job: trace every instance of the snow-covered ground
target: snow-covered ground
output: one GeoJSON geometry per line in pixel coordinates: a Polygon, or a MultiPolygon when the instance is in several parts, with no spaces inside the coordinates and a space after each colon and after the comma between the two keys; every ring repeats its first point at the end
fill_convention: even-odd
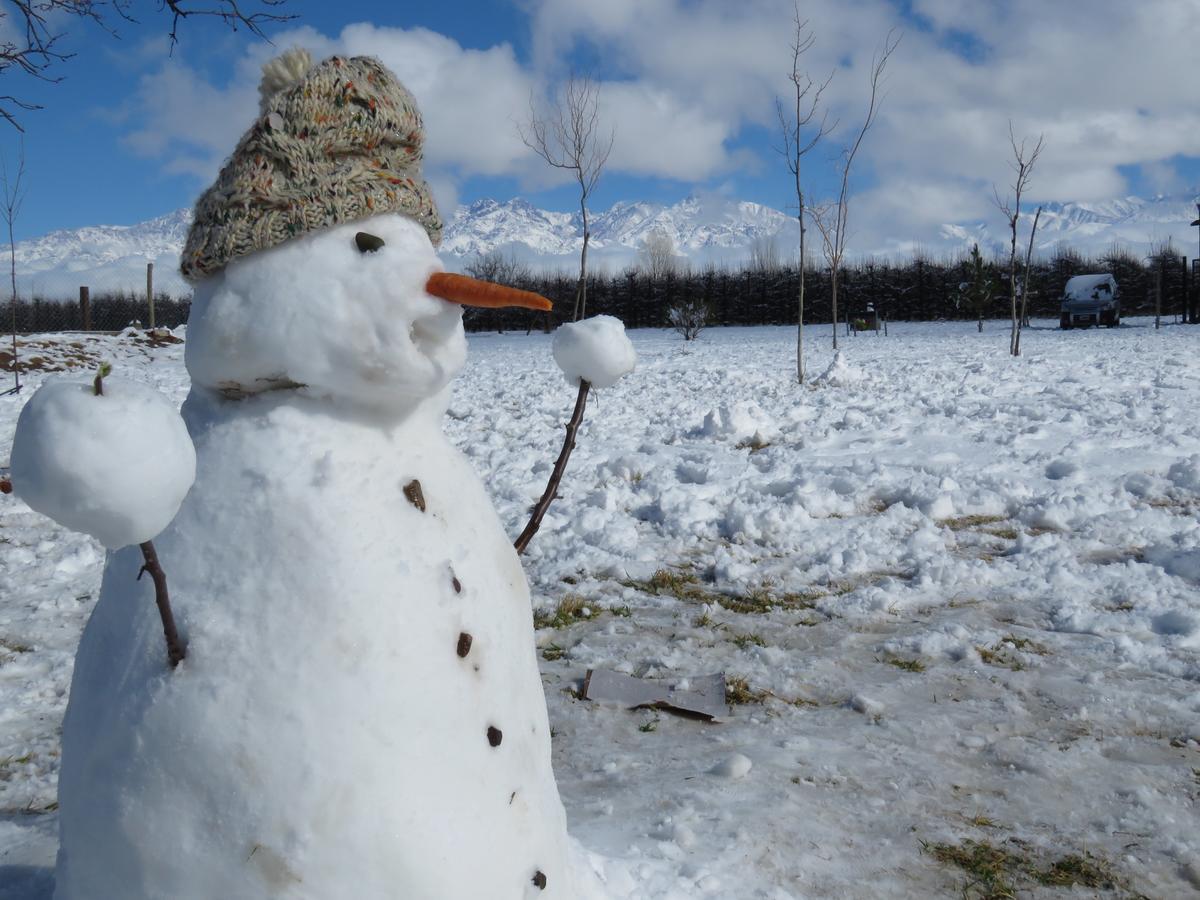
{"type": "MultiPolygon", "coordinates": [[[[1044,321],[1024,336],[1025,357],[1008,358],[1005,323],[892,324],[890,335],[844,338],[844,357],[834,365],[826,326],[807,329],[812,385],[795,386],[792,328],[712,329],[687,346],[671,332],[632,332],[639,368],[593,398],[561,491],[525,557],[537,611],[558,778],[574,836],[604,858],[615,896],[643,898],[1005,897],[1106,896],[1190,897],[1200,893],[1200,358],[1200,329],[1129,319],[1121,329],[1060,332],[1044,321]],[[737,689],[731,716],[717,723],[595,704],[575,697],[585,670],[597,666],[670,681],[724,670],[737,689]]],[[[92,539],[65,532],[10,495],[0,497],[0,899],[49,900],[52,882],[58,737],[75,646],[97,592],[104,551],[92,539]]],[[[446,429],[480,472],[514,536],[546,483],[575,394],[553,362],[547,335],[471,335],[471,358],[457,382],[446,429]]],[[[116,374],[149,382],[180,402],[188,389],[180,344],[157,345],[131,337],[55,336],[36,350],[49,366],[112,360],[116,374]]],[[[5,465],[18,412],[41,374],[18,396],[0,397],[0,466],[5,465]]]]}

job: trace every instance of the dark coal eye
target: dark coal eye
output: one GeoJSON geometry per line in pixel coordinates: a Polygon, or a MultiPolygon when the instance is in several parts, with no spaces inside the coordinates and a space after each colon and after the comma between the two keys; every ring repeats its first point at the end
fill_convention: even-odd
{"type": "Polygon", "coordinates": [[[384,240],[377,236],[364,232],[358,232],[355,237],[355,245],[360,252],[364,254],[374,252],[382,248],[385,244],[384,240]]]}

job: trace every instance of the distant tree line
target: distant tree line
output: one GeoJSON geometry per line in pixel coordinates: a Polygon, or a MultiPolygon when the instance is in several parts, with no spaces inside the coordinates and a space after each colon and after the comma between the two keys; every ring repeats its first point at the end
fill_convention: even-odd
{"type": "MultiPolygon", "coordinates": [[[[709,308],[709,325],[794,324],[799,268],[775,263],[738,269],[712,267],[693,271],[631,267],[617,273],[588,273],[588,315],[607,314],[621,318],[629,328],[672,327],[671,310],[686,301],[699,301],[709,308]]],[[[937,260],[918,255],[902,263],[862,261],[843,267],[839,292],[839,321],[867,320],[869,303],[886,320],[969,320],[977,317],[980,305],[970,286],[977,281],[969,255],[953,260],[937,260]]],[[[1064,283],[1075,274],[1112,272],[1121,290],[1123,315],[1154,314],[1154,292],[1161,273],[1163,288],[1162,315],[1200,321],[1200,308],[1188,315],[1187,290],[1191,287],[1181,258],[1172,251],[1146,261],[1121,250],[1093,259],[1065,249],[1042,261],[1034,261],[1031,270],[1030,315],[1057,319],[1064,283]]],[[[513,261],[486,257],[470,274],[545,295],[556,304],[550,315],[519,310],[466,309],[464,320],[469,331],[544,329],[570,320],[577,287],[576,273],[540,273],[513,261]]],[[[37,298],[16,303],[16,331],[24,333],[83,329],[82,311],[77,303],[37,298]]],[[[91,329],[111,332],[148,322],[148,308],[143,293],[113,292],[91,295],[91,329]]],[[[806,319],[809,324],[831,322],[829,272],[810,266],[805,277],[806,319]]],[[[995,289],[990,299],[982,304],[984,318],[1004,318],[1009,310],[1002,262],[983,261],[995,289]]],[[[155,298],[156,325],[172,328],[186,322],[190,301],[162,294],[155,298]]]]}
{"type": "MultiPolygon", "coordinates": [[[[713,267],[682,272],[634,266],[614,274],[588,274],[588,315],[611,314],[623,320],[627,327],[672,327],[670,311],[684,301],[700,300],[710,308],[710,325],[794,324],[799,267],[783,264],[735,269],[713,267]]],[[[989,300],[981,304],[970,293],[976,279],[969,255],[953,260],[934,260],[919,254],[904,262],[863,261],[843,266],[839,287],[839,321],[869,320],[869,305],[887,320],[974,320],[982,309],[984,319],[1008,316],[1007,272],[1002,261],[983,262],[995,288],[989,300]]],[[[1094,272],[1112,272],[1121,290],[1123,316],[1154,313],[1154,293],[1161,273],[1163,315],[1180,315],[1190,322],[1200,317],[1188,314],[1187,297],[1190,286],[1182,258],[1171,251],[1147,262],[1121,249],[1093,259],[1064,248],[1048,259],[1032,262],[1030,274],[1029,315],[1057,319],[1064,286],[1071,276],[1094,272]]],[[[472,274],[545,295],[556,304],[549,315],[518,310],[468,310],[464,320],[469,331],[519,330],[550,327],[569,319],[576,288],[575,278],[567,274],[539,273],[511,261],[470,270],[472,274]]],[[[810,265],[805,275],[806,323],[831,322],[830,273],[810,265]]]]}

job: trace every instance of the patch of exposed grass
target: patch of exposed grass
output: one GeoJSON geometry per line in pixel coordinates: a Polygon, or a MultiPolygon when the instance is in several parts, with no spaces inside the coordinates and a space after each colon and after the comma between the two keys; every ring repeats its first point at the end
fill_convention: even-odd
{"type": "Polygon", "coordinates": [[[990,647],[980,646],[975,647],[982,661],[989,665],[1007,668],[1013,671],[1021,671],[1025,669],[1025,663],[1014,654],[1018,652],[1044,656],[1050,652],[1047,648],[1027,638],[1022,638],[1012,634],[1007,634],[990,647]]]}
{"type": "Polygon", "coordinates": [[[747,679],[740,676],[734,676],[727,679],[726,686],[726,700],[730,705],[762,704],[770,694],[769,690],[757,691],[751,688],[747,679]]]}
{"type": "Polygon", "coordinates": [[[0,648],[15,654],[25,654],[33,651],[34,647],[21,641],[0,637],[0,648]]]}
{"type": "MultiPolygon", "coordinates": [[[[1105,859],[1088,851],[1074,852],[1052,857],[1034,852],[1026,843],[1015,838],[1010,838],[999,845],[984,841],[965,840],[958,844],[922,841],[921,849],[939,862],[962,870],[969,878],[962,886],[961,897],[982,900],[1014,900],[1018,890],[1037,885],[1052,887],[1068,887],[1077,886],[1105,890],[1127,890],[1128,886],[1105,859]]],[[[995,823],[985,817],[975,817],[983,820],[982,827],[996,827],[995,823]]]]}
{"type": "Polygon", "coordinates": [[[1035,537],[1051,533],[1059,533],[1061,529],[1049,526],[1031,526],[1026,529],[1026,531],[1030,536],[1035,537]]]}
{"type": "Polygon", "coordinates": [[[717,624],[706,611],[693,621],[693,626],[699,628],[706,628],[713,627],[717,624]]]}
{"type": "Polygon", "coordinates": [[[613,616],[628,618],[632,616],[632,609],[627,605],[621,605],[623,606],[609,607],[608,610],[613,616]]]}
{"type": "Polygon", "coordinates": [[[580,595],[571,593],[564,596],[552,611],[536,611],[534,617],[534,629],[555,628],[565,628],[579,621],[586,621],[596,617],[600,613],[600,608],[594,604],[590,604],[580,595]]]}
{"type": "Polygon", "coordinates": [[[751,633],[749,634],[743,634],[735,635],[730,641],[740,649],[745,649],[750,646],[766,647],[766,641],[758,634],[751,633]]]}
{"type": "Polygon", "coordinates": [[[887,663],[900,669],[907,672],[920,673],[925,671],[926,667],[919,659],[909,660],[898,658],[889,658],[887,663]]]}
{"type": "Polygon", "coordinates": [[[33,758],[33,753],[31,752],[18,757],[8,757],[0,758],[0,781],[7,780],[11,774],[9,770],[14,767],[25,765],[31,762],[33,758]]]}
{"type": "Polygon", "coordinates": [[[805,591],[788,592],[774,591],[768,582],[742,593],[723,592],[704,587],[699,577],[692,571],[665,569],[656,570],[650,578],[643,580],[630,579],[619,582],[624,586],[657,596],[670,596],[683,601],[709,603],[714,603],[729,611],[741,614],[765,614],[777,609],[814,609],[816,601],[827,594],[823,591],[814,589],[805,591]]]}
{"type": "Polygon", "coordinates": [[[542,649],[542,658],[548,661],[558,661],[564,656],[566,652],[564,648],[557,644],[551,643],[542,649]]]}
{"type": "Polygon", "coordinates": [[[884,568],[860,573],[848,578],[829,582],[827,586],[828,594],[832,596],[844,596],[865,585],[872,585],[889,578],[893,578],[903,581],[909,581],[915,576],[914,572],[904,570],[884,568]]]}
{"type": "Polygon", "coordinates": [[[656,731],[660,720],[656,718],[641,724],[638,729],[640,732],[649,733],[656,731]]]}
{"type": "Polygon", "coordinates": [[[971,529],[975,529],[1005,521],[1008,516],[998,515],[966,515],[962,516],[937,520],[938,525],[955,531],[971,529]]]}
{"type": "Polygon", "coordinates": [[[975,827],[988,828],[998,828],[999,826],[996,822],[989,817],[982,814],[977,814],[967,821],[975,827]]]}
{"type": "Polygon", "coordinates": [[[709,594],[700,585],[700,578],[691,571],[662,568],[657,570],[646,580],[629,579],[619,582],[624,586],[655,596],[671,596],[681,600],[705,601],[709,594]]]}
{"type": "Polygon", "coordinates": [[[997,526],[995,527],[985,527],[979,529],[982,533],[1005,540],[1014,541],[1018,538],[1019,532],[1014,526],[997,526]]]}
{"type": "Polygon", "coordinates": [[[1093,888],[1112,889],[1118,886],[1118,881],[1107,861],[1085,851],[1081,854],[1069,854],[1052,862],[1049,867],[1034,873],[1035,880],[1042,885],[1067,887],[1077,885],[1093,888]]]}
{"type": "Polygon", "coordinates": [[[1019,651],[1031,653],[1042,656],[1046,655],[1050,652],[1046,647],[1026,638],[1022,638],[1012,634],[1007,634],[999,640],[998,645],[1010,644],[1019,651]]]}
{"type": "Polygon", "coordinates": [[[976,647],[977,652],[984,663],[989,665],[1007,668],[1013,671],[1022,671],[1025,667],[1021,661],[1012,657],[1010,653],[1006,652],[1002,645],[998,644],[990,648],[981,645],[976,647]]]}
{"type": "Polygon", "coordinates": [[[967,840],[959,844],[921,842],[921,849],[940,863],[958,868],[967,874],[969,879],[962,889],[962,898],[978,898],[982,900],[1013,900],[1016,896],[1010,873],[1016,867],[1014,859],[1008,852],[987,842],[967,840]]]}
{"type": "Polygon", "coordinates": [[[729,611],[744,614],[765,614],[777,609],[795,610],[800,609],[813,609],[817,600],[826,595],[824,592],[816,590],[797,592],[776,592],[771,590],[770,586],[765,584],[740,594],[715,593],[711,599],[729,611]]]}

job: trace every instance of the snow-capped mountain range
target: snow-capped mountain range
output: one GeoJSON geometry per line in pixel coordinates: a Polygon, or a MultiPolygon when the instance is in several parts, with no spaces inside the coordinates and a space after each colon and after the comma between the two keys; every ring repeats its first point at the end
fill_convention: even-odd
{"type": "MultiPolygon", "coordinates": [[[[651,232],[664,232],[672,241],[679,256],[696,265],[745,262],[755,247],[773,246],[781,261],[794,257],[798,233],[795,217],[764,205],[718,197],[692,197],[672,205],[643,202],[621,202],[591,215],[589,257],[595,270],[615,270],[636,262],[639,248],[651,232]]],[[[146,262],[155,262],[155,288],[174,294],[189,293],[176,268],[191,218],[191,210],[183,209],[130,226],[103,225],[53,232],[15,245],[19,288],[23,294],[63,299],[75,296],[79,285],[88,284],[95,291],[145,291],[146,262]]],[[[440,252],[448,268],[460,271],[480,255],[496,252],[540,267],[569,269],[577,264],[583,226],[579,213],[546,211],[518,198],[502,202],[485,199],[458,208],[446,228],[440,252]]],[[[1096,203],[1051,203],[1043,207],[1037,238],[1038,251],[1049,254],[1061,243],[1087,254],[1099,255],[1118,243],[1143,256],[1152,244],[1170,239],[1179,253],[1191,256],[1197,233],[1189,224],[1196,216],[1195,201],[1188,194],[1150,198],[1131,197],[1096,203]]],[[[956,255],[977,241],[985,252],[1005,252],[1008,235],[993,222],[944,224],[936,233],[908,243],[892,242],[891,256],[897,247],[914,246],[931,255],[956,255]]],[[[851,251],[888,255],[888,250],[859,245],[851,251]]]]}

